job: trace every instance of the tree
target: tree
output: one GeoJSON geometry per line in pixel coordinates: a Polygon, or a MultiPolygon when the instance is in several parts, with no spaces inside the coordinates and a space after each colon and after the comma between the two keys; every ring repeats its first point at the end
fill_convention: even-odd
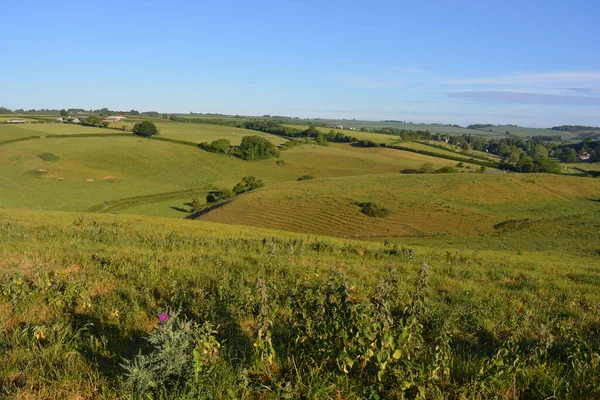
{"type": "Polygon", "coordinates": [[[325,134],[321,132],[319,132],[316,137],[315,140],[316,144],[323,146],[327,146],[328,144],[327,139],[325,134]]]}
{"type": "Polygon", "coordinates": [[[518,161],[517,166],[521,172],[527,173],[534,172],[535,167],[533,158],[529,156],[525,155],[518,161]]]}
{"type": "Polygon", "coordinates": [[[88,117],[81,119],[81,124],[84,126],[101,126],[102,122],[102,118],[99,117],[94,115],[93,115],[88,116],[88,117]]]}
{"type": "Polygon", "coordinates": [[[68,116],[70,114],[66,111],[68,110],[63,109],[61,110],[60,111],[60,115],[64,117],[68,116]]]}
{"type": "Polygon", "coordinates": [[[303,133],[304,136],[309,137],[317,137],[320,131],[315,126],[311,124],[303,133]]]}
{"type": "Polygon", "coordinates": [[[539,159],[540,158],[544,158],[548,157],[548,151],[546,147],[538,144],[539,145],[535,145],[535,147],[533,150],[532,155],[535,160],[539,159]]]}
{"type": "Polygon", "coordinates": [[[198,197],[194,197],[191,202],[190,204],[191,208],[191,212],[196,212],[200,210],[202,206],[202,204],[198,197]]]}
{"type": "Polygon", "coordinates": [[[598,146],[591,152],[590,157],[590,161],[593,162],[600,162],[600,146],[598,146]]]}
{"type": "Polygon", "coordinates": [[[217,153],[224,153],[222,154],[228,153],[231,147],[231,142],[227,139],[219,139],[210,143],[205,150],[217,153]]]}
{"type": "Polygon", "coordinates": [[[157,128],[155,124],[153,122],[149,121],[143,121],[135,124],[132,130],[135,135],[142,136],[148,137],[156,135],[159,133],[157,128]]]}
{"type": "Polygon", "coordinates": [[[577,162],[577,153],[574,148],[570,148],[567,150],[563,151],[563,153],[559,156],[560,161],[568,163],[573,163],[577,162]]]}
{"type": "Polygon", "coordinates": [[[259,136],[244,136],[240,145],[232,150],[232,154],[242,159],[251,161],[271,158],[279,156],[279,152],[273,143],[259,136]]]}
{"type": "Polygon", "coordinates": [[[253,176],[247,176],[242,179],[242,181],[235,185],[233,189],[233,193],[237,195],[265,186],[261,179],[260,181],[253,176]]]}
{"type": "Polygon", "coordinates": [[[220,189],[222,190],[213,191],[209,192],[207,196],[206,197],[206,202],[209,203],[213,203],[221,200],[225,200],[233,196],[232,190],[228,189],[220,189]]]}
{"type": "Polygon", "coordinates": [[[419,172],[422,173],[433,173],[435,170],[434,165],[431,163],[425,163],[419,168],[419,172]]]}

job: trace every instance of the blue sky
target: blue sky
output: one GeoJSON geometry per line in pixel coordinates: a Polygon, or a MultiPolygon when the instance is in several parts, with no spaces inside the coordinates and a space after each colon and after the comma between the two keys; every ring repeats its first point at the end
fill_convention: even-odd
{"type": "Polygon", "coordinates": [[[98,108],[152,110],[167,112],[214,112],[250,115],[277,115],[452,123],[507,123],[544,127],[562,124],[600,125],[600,0],[460,1],[278,1],[164,2],[139,0],[94,2],[0,0],[0,37],[4,38],[0,53],[0,106],[11,108],[98,108]]]}

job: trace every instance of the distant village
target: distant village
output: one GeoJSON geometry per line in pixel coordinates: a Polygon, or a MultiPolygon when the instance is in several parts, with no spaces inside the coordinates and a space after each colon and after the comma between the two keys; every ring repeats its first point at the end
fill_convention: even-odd
{"type": "MultiPolygon", "coordinates": [[[[54,122],[61,123],[70,123],[81,124],[81,118],[87,117],[82,114],[75,117],[57,117],[54,122]]],[[[25,119],[18,118],[14,118],[7,121],[4,123],[11,124],[23,124],[32,122],[25,119]]],[[[126,117],[123,116],[108,116],[103,119],[103,121],[112,122],[117,122],[126,117]]],[[[36,120],[35,123],[39,123],[36,120]]]]}

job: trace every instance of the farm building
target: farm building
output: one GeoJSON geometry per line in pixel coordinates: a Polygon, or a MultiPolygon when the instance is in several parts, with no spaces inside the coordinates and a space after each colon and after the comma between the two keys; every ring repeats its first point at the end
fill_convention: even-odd
{"type": "Polygon", "coordinates": [[[577,156],[577,160],[582,161],[589,161],[590,157],[590,154],[586,152],[585,152],[583,153],[582,153],[577,156]]]}
{"type": "Polygon", "coordinates": [[[110,116],[105,118],[104,117],[104,121],[116,122],[119,121],[125,117],[121,116],[110,116]]]}
{"type": "Polygon", "coordinates": [[[75,118],[70,122],[75,123],[81,123],[81,120],[79,118],[75,118]]]}
{"type": "Polygon", "coordinates": [[[12,119],[8,121],[8,123],[15,124],[21,124],[27,122],[23,119],[12,119]]]}

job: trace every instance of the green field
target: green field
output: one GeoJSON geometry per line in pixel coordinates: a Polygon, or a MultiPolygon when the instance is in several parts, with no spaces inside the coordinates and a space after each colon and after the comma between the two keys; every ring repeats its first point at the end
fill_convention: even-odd
{"type": "Polygon", "coordinates": [[[93,134],[111,134],[120,133],[114,130],[95,127],[88,127],[77,124],[51,123],[31,123],[33,124],[5,125],[0,125],[0,142],[7,140],[33,136],[64,135],[93,134]]]}
{"type": "Polygon", "coordinates": [[[189,141],[197,143],[204,142],[211,142],[220,139],[227,139],[234,145],[239,145],[244,136],[253,135],[257,135],[265,138],[277,145],[284,143],[286,140],[282,138],[261,132],[252,131],[244,129],[230,127],[217,125],[188,123],[170,123],[157,123],[161,136],[177,139],[189,141]]]}
{"type": "Polygon", "coordinates": [[[198,397],[268,398],[360,398],[373,393],[390,398],[408,397],[421,390],[438,398],[506,398],[506,393],[519,397],[590,399],[600,396],[598,364],[600,353],[596,332],[600,319],[596,306],[600,301],[598,261],[600,235],[588,227],[600,224],[600,213],[595,212],[510,226],[488,235],[394,239],[388,244],[306,236],[259,228],[147,217],[4,210],[0,211],[0,288],[0,347],[0,386],[7,397],[32,398],[132,398],[144,391],[163,398],[198,397]],[[158,314],[171,312],[166,323],[159,322],[158,314]],[[143,339],[152,332],[157,342],[149,343],[143,339]],[[180,370],[174,360],[190,367],[180,370]],[[160,356],[173,361],[163,366],[160,356]],[[146,386],[147,379],[154,379],[155,385],[146,386]]]}
{"type": "Polygon", "coordinates": [[[487,131],[490,129],[495,133],[502,134],[506,137],[506,132],[510,132],[511,135],[522,136],[522,137],[531,136],[539,136],[543,135],[550,136],[561,136],[563,140],[567,140],[572,139],[574,135],[566,132],[555,130],[550,129],[534,128],[529,128],[509,126],[496,126],[489,128],[482,128],[481,131],[487,131]]]}
{"type": "MultiPolygon", "coordinates": [[[[362,132],[358,130],[344,130],[332,128],[326,128],[318,126],[316,128],[320,131],[324,133],[328,133],[333,130],[335,133],[340,132],[345,135],[355,137],[360,140],[370,140],[376,143],[380,143],[389,144],[399,141],[401,139],[397,136],[384,134],[379,134],[366,132],[362,132]]],[[[284,125],[285,126],[295,128],[300,130],[304,130],[308,129],[308,125],[284,125]]]]}
{"type": "MultiPolygon", "coordinates": [[[[463,151],[460,146],[456,146],[449,143],[446,143],[442,141],[427,141],[427,140],[423,143],[428,143],[432,144],[436,146],[441,146],[448,149],[453,151],[453,152],[457,151],[459,152],[463,151]]],[[[476,155],[482,157],[490,158],[492,160],[496,161],[500,161],[501,157],[497,155],[490,153],[481,151],[473,150],[469,150],[468,153],[476,155]]],[[[433,148],[432,145],[428,147],[433,148]]]]}
{"type": "Polygon", "coordinates": [[[450,235],[461,233],[473,234],[492,231],[495,225],[510,220],[533,218],[548,218],[580,212],[591,212],[599,209],[600,181],[596,180],[548,175],[538,175],[531,177],[519,174],[498,174],[400,175],[396,174],[328,179],[275,185],[238,197],[225,206],[201,216],[200,220],[273,228],[332,236],[359,238],[378,238],[438,234],[450,235]],[[391,216],[384,218],[374,218],[363,215],[356,203],[373,202],[391,210],[391,216]]]}
{"type": "MultiPolygon", "coordinates": [[[[472,157],[468,154],[463,154],[448,150],[445,150],[422,143],[416,142],[402,142],[397,144],[400,146],[413,149],[423,151],[431,152],[445,156],[448,156],[460,158],[467,160],[472,157]]],[[[492,161],[497,161],[499,158],[494,158],[487,156],[483,156],[492,161]]],[[[486,154],[481,152],[473,152],[479,156],[486,154]]]]}
{"type": "MultiPolygon", "coordinates": [[[[82,211],[101,203],[129,197],[205,187],[233,187],[244,175],[254,175],[263,180],[268,184],[285,181],[294,181],[301,175],[312,174],[316,177],[329,177],[397,172],[405,168],[417,168],[424,163],[431,162],[437,166],[454,165],[454,161],[386,149],[360,150],[347,145],[336,147],[323,147],[312,145],[304,145],[283,152],[279,159],[286,164],[280,166],[273,160],[254,162],[245,162],[231,156],[212,154],[193,147],[133,137],[120,137],[45,138],[3,145],[1,149],[4,156],[0,161],[0,207],[29,208],[51,210],[82,211]],[[45,161],[39,155],[46,153],[59,157],[58,161],[45,161]]],[[[170,205],[151,215],[175,216],[170,205]]]]}
{"type": "Polygon", "coordinates": [[[577,168],[588,171],[600,171],[600,163],[596,162],[595,163],[589,162],[584,162],[586,163],[581,163],[563,164],[570,167],[577,168]]]}
{"type": "MultiPolygon", "coordinates": [[[[385,147],[363,148],[343,143],[303,144],[280,152],[279,157],[254,162],[202,150],[198,146],[137,137],[117,130],[48,123],[0,126],[0,141],[41,135],[39,139],[0,144],[0,354],[0,399],[168,399],[191,398],[232,399],[598,399],[600,394],[600,178],[544,174],[474,173],[480,166],[432,156],[385,147]],[[236,196],[190,216],[192,197],[203,203],[209,190],[232,187],[249,174],[263,181],[265,186],[236,196]],[[426,164],[456,167],[457,174],[408,174],[426,164]],[[45,136],[107,133],[107,136],[49,138],[45,136]],[[314,179],[296,180],[308,174],[314,179]]],[[[244,135],[256,134],[281,145],[283,138],[219,125],[159,121],[161,137],[196,143],[226,138],[236,145],[244,135]]],[[[400,142],[401,146],[455,157],[459,154],[416,142],[400,142]]],[[[344,130],[345,134],[389,144],[397,137],[344,130]]],[[[596,163],[563,164],[569,168],[595,168],[596,163]]]]}

